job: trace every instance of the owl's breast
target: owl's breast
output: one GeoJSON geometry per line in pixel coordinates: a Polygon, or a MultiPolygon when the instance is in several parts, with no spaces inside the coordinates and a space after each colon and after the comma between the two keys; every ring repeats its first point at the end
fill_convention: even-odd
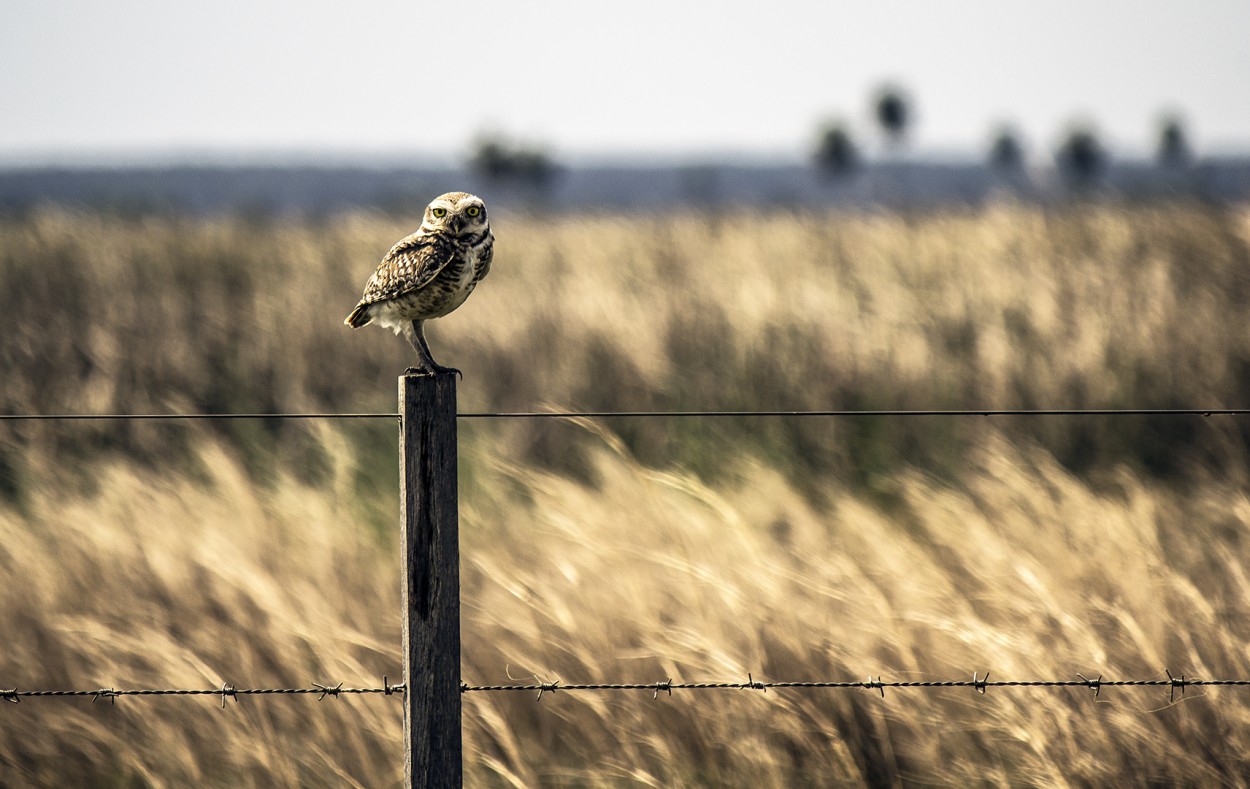
{"type": "Polygon", "coordinates": [[[403,293],[375,305],[373,315],[382,325],[397,329],[403,323],[415,320],[427,320],[445,316],[462,305],[475,287],[477,276],[478,255],[470,247],[456,251],[453,257],[434,279],[420,289],[403,293]]]}

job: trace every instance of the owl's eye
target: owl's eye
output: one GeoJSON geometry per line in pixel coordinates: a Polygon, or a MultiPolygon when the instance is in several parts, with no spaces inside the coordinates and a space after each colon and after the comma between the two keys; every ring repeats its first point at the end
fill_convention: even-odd
{"type": "Polygon", "coordinates": [[[441,218],[445,216],[447,212],[446,208],[436,207],[431,209],[432,215],[437,218],[441,218]]]}
{"type": "Polygon", "coordinates": [[[480,207],[476,206],[471,206],[466,209],[466,214],[471,217],[475,217],[480,215],[481,211],[480,207]]]}

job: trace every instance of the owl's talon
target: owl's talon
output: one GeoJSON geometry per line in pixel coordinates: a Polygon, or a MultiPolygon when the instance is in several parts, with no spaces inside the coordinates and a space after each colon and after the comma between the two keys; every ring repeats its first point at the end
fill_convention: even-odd
{"type": "Polygon", "coordinates": [[[431,367],[410,367],[405,369],[405,375],[426,375],[455,374],[463,381],[463,374],[459,369],[455,368],[446,367],[439,365],[434,365],[431,367]]]}

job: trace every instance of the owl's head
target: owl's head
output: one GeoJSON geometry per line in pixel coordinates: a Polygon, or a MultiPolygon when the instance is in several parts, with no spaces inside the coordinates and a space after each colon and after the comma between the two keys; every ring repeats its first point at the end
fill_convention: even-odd
{"type": "Polygon", "coordinates": [[[479,234],[488,228],[486,208],[483,201],[477,196],[462,192],[450,192],[435,198],[427,207],[421,229],[426,232],[442,232],[452,236],[467,236],[479,234]]]}

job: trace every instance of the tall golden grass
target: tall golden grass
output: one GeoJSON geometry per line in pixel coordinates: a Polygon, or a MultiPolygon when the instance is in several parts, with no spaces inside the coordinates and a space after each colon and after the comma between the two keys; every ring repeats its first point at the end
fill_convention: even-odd
{"type": "MultiPolygon", "coordinates": [[[[1243,434],[1232,419],[1182,420],[709,421],[462,424],[464,679],[489,684],[534,675],[571,682],[745,679],[904,679],[1109,677],[1250,677],[1250,591],[1244,547],[1250,516],[1243,434]]],[[[1243,405],[1250,343],[1243,315],[1250,292],[1250,212],[1190,205],[1041,208],[1004,205],[923,215],[497,218],[497,268],[468,305],[431,331],[436,357],[465,369],[462,410],[543,407],[902,407],[1243,405]]],[[[0,687],[308,686],[313,681],[373,686],[399,669],[393,425],[4,424],[0,429],[0,687]]],[[[1250,699],[1241,689],[1191,689],[1174,705],[1163,690],[1089,690],[809,691],[574,694],[466,694],[464,701],[468,783],[493,786],[942,785],[1246,785],[1250,699]]],[[[392,218],[356,214],[327,222],[164,219],[124,220],[52,211],[0,223],[0,407],[8,411],[389,410],[407,353],[397,339],[339,325],[373,262],[406,227],[392,218]]],[[[400,711],[394,697],[247,698],[222,710],[213,698],[33,700],[0,708],[0,785],[390,786],[400,782],[400,711]]]]}
{"type": "MultiPolygon", "coordinates": [[[[495,217],[499,256],[489,282],[460,312],[430,328],[434,352],[470,372],[460,393],[465,410],[532,408],[543,403],[604,408],[772,408],[1089,407],[1250,405],[1250,331],[1242,318],[1250,301],[1250,212],[1185,204],[1156,206],[1084,205],[1045,209],[1007,205],[923,215],[678,215],[670,217],[495,217]]],[[[6,316],[5,342],[0,347],[0,411],[86,411],[391,409],[394,373],[410,363],[411,351],[376,328],[350,332],[341,324],[375,262],[410,222],[360,214],[325,222],[114,218],[49,211],[24,220],[0,220],[0,313],[6,316]]],[[[749,448],[799,476],[813,469],[868,483],[905,461],[940,470],[978,440],[953,423],[871,420],[832,422],[631,423],[615,425],[632,450],[649,463],[678,462],[710,475],[724,453],[749,448]]],[[[1208,426],[1192,420],[1001,420],[1012,434],[1039,441],[1071,468],[1128,461],[1152,474],[1174,475],[1196,454],[1209,453],[1208,426]]],[[[44,437],[65,449],[82,448],[84,437],[135,456],[178,448],[175,433],[142,425],[99,425],[69,437],[44,437]]],[[[530,460],[575,472],[579,455],[564,448],[574,433],[521,427],[514,436],[530,460]]],[[[274,426],[244,426],[234,442],[263,455],[274,426]]]]}

